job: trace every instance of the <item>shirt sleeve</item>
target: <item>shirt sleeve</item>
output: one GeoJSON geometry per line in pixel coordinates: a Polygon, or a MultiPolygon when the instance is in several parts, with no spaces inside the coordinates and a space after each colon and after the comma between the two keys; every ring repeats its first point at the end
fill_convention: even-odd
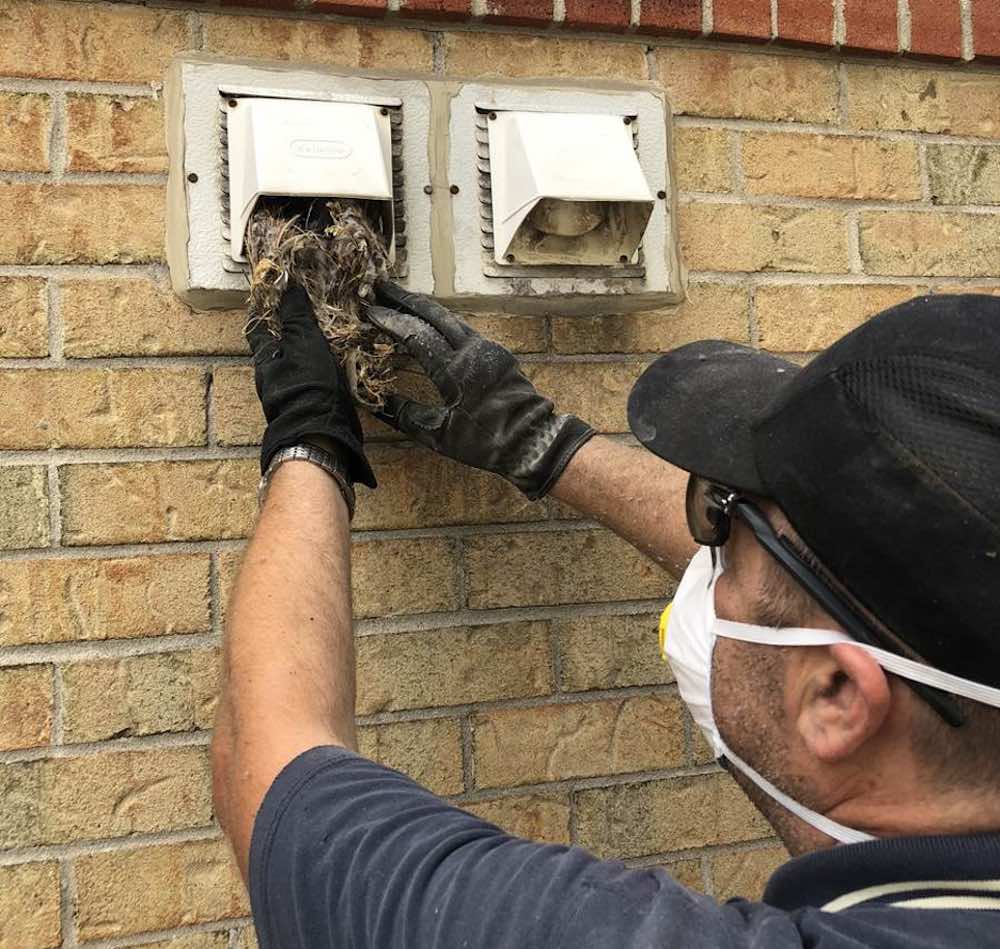
{"type": "Polygon", "coordinates": [[[281,772],[266,796],[255,822],[250,859],[251,902],[261,949],[526,949],[652,946],[747,946],[744,915],[681,887],[661,869],[629,870],[617,863],[601,861],[579,848],[539,844],[513,837],[497,827],[444,802],[403,775],[336,747],[317,747],[300,755],[281,772]]]}

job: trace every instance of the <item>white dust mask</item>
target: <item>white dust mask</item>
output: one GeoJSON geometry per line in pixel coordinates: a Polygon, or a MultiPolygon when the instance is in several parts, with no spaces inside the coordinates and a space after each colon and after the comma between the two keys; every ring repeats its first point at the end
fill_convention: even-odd
{"type": "Polygon", "coordinates": [[[843,633],[830,630],[766,627],[718,619],[715,612],[715,585],[722,568],[714,566],[710,548],[701,547],[691,561],[680,583],[673,601],[664,611],[660,623],[660,651],[671,664],[681,696],[717,758],[725,758],[770,797],[807,823],[841,843],[855,843],[873,839],[870,835],[842,825],[792,799],[746,763],[726,745],[715,723],[711,701],[712,657],[717,637],[776,646],[817,646],[850,643],[870,653],[886,671],[996,707],[1000,707],[1000,690],[964,679],[855,640],[843,633]]]}

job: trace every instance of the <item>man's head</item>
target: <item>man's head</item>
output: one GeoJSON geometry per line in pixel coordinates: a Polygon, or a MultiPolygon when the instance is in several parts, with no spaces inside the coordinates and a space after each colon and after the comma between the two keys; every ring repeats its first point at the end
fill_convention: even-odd
{"type": "MultiPolygon", "coordinates": [[[[793,556],[850,606],[848,611],[876,633],[875,645],[993,688],[1000,686],[1000,607],[995,596],[1000,542],[1000,489],[993,474],[1000,463],[1000,301],[980,296],[919,299],[882,315],[835,345],[804,369],[751,350],[720,343],[693,344],[659,359],[635,386],[629,405],[633,431],[653,452],[750,500],[793,556]]],[[[885,671],[873,652],[847,642],[814,646],[762,644],[722,636],[712,656],[712,707],[716,725],[728,749],[804,807],[871,834],[936,833],[1000,828],[1000,810],[994,802],[1000,767],[1000,710],[961,698],[945,699],[966,723],[954,728],[936,707],[935,693],[885,671]]],[[[756,626],[846,631],[743,519],[735,516],[722,553],[725,566],[714,587],[717,618],[756,626]]],[[[830,842],[737,772],[737,777],[795,852],[830,842]]]]}

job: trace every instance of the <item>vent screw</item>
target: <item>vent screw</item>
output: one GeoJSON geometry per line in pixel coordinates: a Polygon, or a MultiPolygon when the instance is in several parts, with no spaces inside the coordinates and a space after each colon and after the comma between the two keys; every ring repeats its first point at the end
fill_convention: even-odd
{"type": "Polygon", "coordinates": [[[430,183],[423,186],[423,193],[430,195],[433,193],[433,187],[430,183]]]}
{"type": "Polygon", "coordinates": [[[505,256],[505,260],[509,263],[513,263],[515,260],[515,255],[510,253],[509,253],[505,256]]]}
{"type": "Polygon", "coordinates": [[[187,180],[192,183],[196,183],[199,179],[197,173],[192,172],[187,175],[187,180]]]}
{"type": "Polygon", "coordinates": [[[620,264],[626,264],[630,261],[627,255],[621,255],[619,259],[620,264]]]}
{"type": "Polygon", "coordinates": [[[657,193],[657,197],[662,200],[666,198],[666,191],[664,190],[659,190],[657,193]]]}
{"type": "Polygon", "coordinates": [[[449,189],[451,194],[455,195],[459,193],[460,189],[458,185],[452,184],[449,189]]]}
{"type": "Polygon", "coordinates": [[[384,116],[388,115],[389,111],[387,107],[383,107],[381,108],[380,109],[380,114],[384,116]]]}
{"type": "Polygon", "coordinates": [[[628,125],[632,124],[633,120],[633,117],[629,116],[625,116],[623,119],[624,125],[628,125]]]}
{"type": "Polygon", "coordinates": [[[231,108],[236,108],[238,104],[238,100],[234,98],[228,100],[228,106],[231,108]]]}
{"type": "Polygon", "coordinates": [[[490,112],[488,115],[489,120],[496,120],[497,118],[497,113],[495,112],[490,112]]]}

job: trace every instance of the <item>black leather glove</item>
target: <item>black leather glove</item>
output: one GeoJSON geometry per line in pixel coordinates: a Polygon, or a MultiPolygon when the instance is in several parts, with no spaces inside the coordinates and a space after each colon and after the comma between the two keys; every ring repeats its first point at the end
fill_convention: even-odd
{"type": "Polygon", "coordinates": [[[379,417],[419,442],[448,457],[501,475],[534,501],[546,494],[578,449],[595,433],[593,428],[573,415],[556,415],[552,402],[540,395],[519,368],[514,356],[505,348],[480,336],[451,312],[428,297],[409,293],[387,280],[376,285],[377,306],[370,307],[367,314],[372,323],[399,343],[418,361],[443,396],[445,407],[430,407],[393,393],[379,417]]]}
{"type": "Polygon", "coordinates": [[[278,314],[281,330],[280,337],[273,336],[261,322],[254,325],[246,333],[254,358],[256,389],[268,423],[261,448],[261,471],[265,472],[273,455],[280,449],[301,443],[311,437],[324,436],[332,440],[352,479],[375,488],[376,481],[362,448],[363,438],[359,420],[343,373],[316,322],[308,295],[299,285],[291,284],[280,302],[278,314]]]}

